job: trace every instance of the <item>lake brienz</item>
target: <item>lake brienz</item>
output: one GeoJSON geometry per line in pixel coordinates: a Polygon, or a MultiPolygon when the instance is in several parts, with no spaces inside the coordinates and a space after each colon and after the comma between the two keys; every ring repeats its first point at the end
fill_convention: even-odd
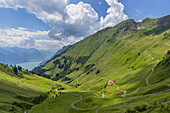
{"type": "Polygon", "coordinates": [[[19,65],[20,66],[24,69],[28,69],[30,71],[39,65],[42,61],[38,61],[36,62],[28,62],[17,64],[17,67],[19,65]]]}

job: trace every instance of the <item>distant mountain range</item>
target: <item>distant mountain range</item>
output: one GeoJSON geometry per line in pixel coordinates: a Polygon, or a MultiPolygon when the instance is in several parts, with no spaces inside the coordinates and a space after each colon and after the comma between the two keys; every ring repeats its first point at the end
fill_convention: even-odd
{"type": "Polygon", "coordinates": [[[1,46],[0,51],[0,63],[9,64],[9,65],[12,64],[16,64],[26,62],[32,62],[45,60],[49,58],[51,55],[52,57],[52,52],[43,50],[39,50],[32,48],[26,49],[28,48],[17,48],[19,47],[3,48],[1,46]]]}

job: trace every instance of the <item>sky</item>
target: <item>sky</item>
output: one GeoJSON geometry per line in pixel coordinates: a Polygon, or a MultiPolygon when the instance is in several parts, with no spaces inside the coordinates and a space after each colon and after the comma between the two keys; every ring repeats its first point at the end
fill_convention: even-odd
{"type": "Polygon", "coordinates": [[[169,3],[170,5],[170,0],[28,0],[0,0],[0,47],[12,47],[29,48],[33,48],[41,50],[48,50],[56,52],[56,51],[64,46],[75,43],[96,32],[106,27],[112,27],[121,22],[128,19],[134,19],[136,22],[141,21],[147,17],[152,18],[158,18],[170,14],[170,10],[169,3]]]}

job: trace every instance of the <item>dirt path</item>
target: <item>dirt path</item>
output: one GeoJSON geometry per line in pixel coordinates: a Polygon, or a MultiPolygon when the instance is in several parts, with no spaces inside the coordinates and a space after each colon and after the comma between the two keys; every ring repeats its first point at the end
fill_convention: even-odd
{"type": "Polygon", "coordinates": [[[154,59],[152,56],[147,53],[146,52],[145,50],[145,54],[146,54],[151,58],[152,58],[153,61],[154,59]]]}
{"type": "Polygon", "coordinates": [[[124,93],[122,96],[123,97],[127,96],[126,95],[126,92],[128,91],[124,90],[120,90],[118,85],[114,84],[113,85],[117,86],[117,90],[124,93]]]}
{"type": "MultiPolygon", "coordinates": [[[[152,71],[148,76],[146,79],[146,85],[150,85],[149,84],[148,80],[154,71],[155,66],[154,68],[153,66],[152,71]]],[[[147,54],[145,50],[145,54],[146,54],[151,58],[152,58],[153,61],[155,59],[150,55],[148,53],[147,54]]],[[[158,59],[156,65],[159,63],[158,59]]]]}
{"type": "MultiPolygon", "coordinates": [[[[122,104],[126,102],[140,98],[146,97],[149,96],[153,96],[157,94],[151,94],[137,97],[130,99],[127,100],[119,103],[108,106],[103,107],[99,108],[85,109],[78,108],[74,106],[77,102],[81,101],[83,98],[82,96],[78,94],[73,93],[71,93],[80,97],[80,99],[72,103],[71,106],[73,109],[85,111],[88,110],[96,110],[96,113],[97,113],[99,109],[102,109],[111,107],[122,104]]],[[[126,94],[127,91],[123,90],[121,90],[118,88],[120,87],[115,84],[113,85],[117,86],[117,90],[121,91],[119,92],[123,92],[125,93],[121,96],[124,97],[127,95],[130,95],[137,92],[141,87],[137,88],[138,89],[129,94],[126,94]]],[[[154,71],[154,68],[152,68],[152,71],[146,79],[146,84],[149,85],[149,84],[148,80],[154,71]]],[[[145,54],[146,54],[151,58],[152,58],[153,61],[154,59],[154,58],[148,54],[147,54],[145,50],[145,54]]],[[[159,61],[157,59],[157,65],[159,61]]]]}
{"type": "MultiPolygon", "coordinates": [[[[148,96],[153,96],[157,94],[149,94],[149,95],[139,96],[139,97],[132,98],[116,104],[113,104],[108,106],[105,106],[105,107],[100,107],[101,108],[81,109],[81,108],[78,108],[74,106],[77,102],[81,101],[84,98],[81,95],[73,93],[72,94],[76,95],[80,97],[80,99],[72,103],[71,105],[72,108],[77,110],[81,110],[81,111],[96,110],[96,113],[97,113],[97,112],[99,109],[105,109],[106,108],[112,107],[117,105],[123,104],[129,101],[134,100],[139,98],[148,97],[148,96]]],[[[71,93],[71,92],[70,92],[71,93]]]]}
{"type": "MultiPolygon", "coordinates": [[[[125,90],[121,90],[118,88],[120,87],[115,84],[112,85],[116,85],[117,86],[117,90],[122,91],[120,92],[124,92],[125,93],[121,96],[124,97],[127,95],[130,95],[137,92],[141,87],[137,88],[138,89],[129,94],[126,94],[127,91],[125,90]]],[[[149,85],[149,84],[148,80],[154,71],[154,68],[156,67],[152,68],[152,72],[150,73],[146,79],[146,84],[149,85]]],[[[146,50],[145,53],[146,54],[151,58],[152,58],[153,61],[155,59],[150,55],[146,53],[146,50]]],[[[158,59],[156,65],[159,63],[158,59]]]]}
{"type": "MultiPolygon", "coordinates": [[[[152,96],[157,95],[157,93],[160,93],[158,92],[153,94],[149,94],[137,97],[132,98],[119,103],[110,105],[108,106],[98,108],[84,109],[78,108],[74,106],[77,102],[81,101],[83,98],[81,95],[70,92],[69,93],[76,95],[80,97],[80,99],[72,103],[71,106],[73,109],[84,111],[92,110],[96,110],[96,113],[99,109],[103,109],[111,107],[122,104],[126,103],[126,102],[140,98],[152,96]]],[[[166,89],[168,90],[163,90],[166,91],[170,90],[170,89],[166,89]]],[[[164,91],[159,91],[162,92],[164,91]]]]}
{"type": "MultiPolygon", "coordinates": [[[[149,81],[148,80],[154,71],[154,68],[156,67],[152,68],[152,71],[146,79],[146,84],[149,85],[149,81]]],[[[158,59],[156,65],[159,63],[158,59]]]]}
{"type": "Polygon", "coordinates": [[[170,44],[166,43],[164,43],[165,45],[170,46],[170,44]]]}
{"type": "Polygon", "coordinates": [[[149,85],[149,84],[148,80],[154,71],[154,68],[152,68],[152,71],[146,79],[146,84],[149,85]]]}
{"type": "Polygon", "coordinates": [[[97,108],[96,113],[98,113],[98,109],[97,108]]]}
{"type": "Polygon", "coordinates": [[[130,95],[137,92],[141,87],[138,87],[140,88],[136,88],[138,89],[132,92],[132,93],[126,95],[130,95]]]}

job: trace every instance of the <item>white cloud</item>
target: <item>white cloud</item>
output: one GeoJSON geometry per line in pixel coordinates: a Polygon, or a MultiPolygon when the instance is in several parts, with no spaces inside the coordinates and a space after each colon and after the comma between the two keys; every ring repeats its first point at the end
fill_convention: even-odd
{"type": "Polygon", "coordinates": [[[44,36],[48,37],[48,32],[50,31],[36,31],[34,32],[26,31],[26,28],[17,27],[19,28],[17,29],[12,28],[4,29],[0,29],[0,47],[17,47],[26,48],[30,48],[34,47],[35,43],[35,38],[40,36],[44,36]]]}
{"type": "Polygon", "coordinates": [[[95,11],[91,6],[90,4],[86,4],[82,2],[79,2],[77,5],[73,4],[66,6],[67,17],[59,26],[58,24],[54,25],[52,29],[49,34],[50,37],[54,38],[61,39],[72,36],[74,37],[78,37],[90,35],[90,34],[94,33],[95,29],[94,25],[95,26],[97,25],[98,15],[95,11]],[[62,34],[60,35],[58,35],[58,34],[62,34]],[[57,35],[56,37],[56,33],[57,35]]]}
{"type": "Polygon", "coordinates": [[[142,22],[142,20],[138,20],[138,22],[142,22]]]}
{"type": "MultiPolygon", "coordinates": [[[[90,4],[85,4],[87,3],[80,2],[77,4],[72,4],[68,5],[69,0],[0,0],[0,7],[12,8],[16,10],[19,8],[25,8],[29,13],[37,15],[35,16],[47,23],[50,23],[52,26],[52,28],[48,35],[52,38],[54,38],[60,40],[66,39],[69,37],[85,37],[93,33],[102,28],[107,27],[113,26],[124,20],[128,18],[123,12],[124,6],[116,0],[105,0],[108,4],[111,7],[107,9],[108,16],[107,14],[105,18],[101,17],[100,22],[96,21],[98,20],[98,15],[95,11],[91,6],[90,4]]],[[[25,30],[27,29],[18,28],[21,30],[25,30]]]]}
{"type": "Polygon", "coordinates": [[[57,40],[35,40],[35,43],[34,48],[41,50],[57,50],[62,47],[59,46],[62,44],[58,44],[61,42],[57,40]]]}
{"type": "Polygon", "coordinates": [[[27,30],[27,28],[19,27],[17,28],[20,30],[27,30]]]}
{"type": "Polygon", "coordinates": [[[100,22],[101,28],[108,27],[112,27],[117,24],[124,20],[128,19],[128,16],[123,12],[124,8],[123,4],[120,3],[116,0],[105,0],[108,4],[110,7],[110,9],[109,7],[107,11],[108,15],[107,14],[105,18],[101,17],[100,20],[100,22]]]}
{"type": "Polygon", "coordinates": [[[139,14],[142,14],[142,12],[138,10],[135,11],[139,14]]]}
{"type": "Polygon", "coordinates": [[[48,37],[48,32],[50,31],[35,31],[33,32],[27,31],[27,28],[18,27],[17,29],[12,28],[4,29],[0,29],[0,47],[11,47],[28,48],[33,48],[41,50],[52,50],[56,51],[64,46],[68,45],[73,44],[83,39],[83,37],[79,38],[76,38],[72,36],[67,38],[67,39],[63,41],[55,40],[50,40],[52,39],[48,37]],[[46,38],[41,38],[44,37],[46,38]]]}
{"type": "Polygon", "coordinates": [[[11,28],[5,29],[0,29],[0,35],[3,36],[7,35],[8,36],[16,37],[20,36],[25,37],[36,37],[42,35],[47,35],[49,31],[40,31],[38,30],[35,32],[26,31],[26,28],[24,28],[18,27],[18,29],[11,28]]]}
{"type": "Polygon", "coordinates": [[[103,3],[99,2],[99,6],[100,5],[103,3]]]}
{"type": "Polygon", "coordinates": [[[65,9],[66,6],[68,1],[66,0],[0,0],[0,7],[11,8],[15,9],[16,11],[19,8],[25,8],[28,12],[36,15],[36,17],[44,21],[45,22],[51,23],[53,24],[57,22],[61,22],[65,17],[66,16],[65,9]]]}

